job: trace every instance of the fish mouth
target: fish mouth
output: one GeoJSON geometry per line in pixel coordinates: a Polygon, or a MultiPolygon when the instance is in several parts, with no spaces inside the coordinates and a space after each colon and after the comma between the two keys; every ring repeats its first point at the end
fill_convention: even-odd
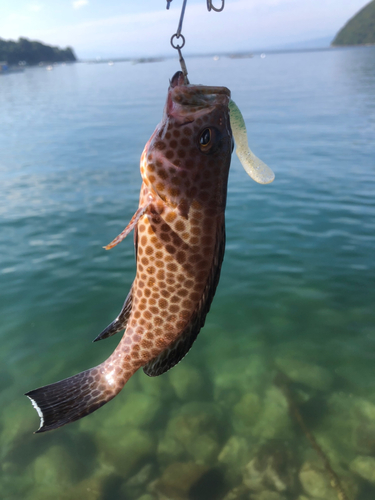
{"type": "Polygon", "coordinates": [[[168,116],[172,116],[184,124],[195,119],[198,115],[207,113],[221,105],[228,106],[229,100],[231,94],[229,89],[225,87],[188,84],[185,81],[184,75],[182,71],[177,71],[170,80],[170,84],[167,101],[166,111],[168,116]]]}
{"type": "Polygon", "coordinates": [[[170,88],[174,88],[177,86],[185,85],[185,81],[184,76],[182,71],[177,71],[173,76],[171,80],[170,81],[170,88]]]}

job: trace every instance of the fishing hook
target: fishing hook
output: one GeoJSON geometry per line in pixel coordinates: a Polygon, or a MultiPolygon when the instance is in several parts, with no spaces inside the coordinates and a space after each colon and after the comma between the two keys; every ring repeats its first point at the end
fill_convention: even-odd
{"type": "MultiPolygon", "coordinates": [[[[181,34],[183,22],[186,6],[187,0],[184,0],[183,3],[179,22],[177,30],[175,34],[171,38],[170,43],[174,49],[178,50],[179,56],[179,60],[180,64],[184,77],[185,84],[189,83],[187,76],[188,72],[181,50],[185,44],[185,37],[181,34]],[[174,39],[178,40],[179,38],[183,39],[181,45],[177,44],[174,39]]],[[[167,9],[169,8],[170,2],[173,0],[167,0],[167,9]]]]}
{"type": "MultiPolygon", "coordinates": [[[[222,0],[222,4],[220,8],[216,8],[212,3],[212,0],[207,0],[207,7],[208,11],[209,11],[213,10],[217,12],[221,12],[224,8],[225,2],[225,0],[222,0]]],[[[166,8],[169,9],[170,5],[170,3],[173,1],[171,0],[165,0],[167,1],[167,5],[166,8]]]]}
{"type": "MultiPolygon", "coordinates": [[[[225,0],[221,0],[222,2],[222,4],[220,8],[217,8],[213,5],[212,0],[207,0],[207,7],[208,11],[211,11],[211,9],[217,12],[221,12],[224,8],[225,2],[225,0]]],[[[173,0],[169,0],[171,1],[173,0]]]]}
{"type": "MultiPolygon", "coordinates": [[[[179,60],[180,64],[184,77],[185,84],[189,83],[187,76],[188,72],[187,71],[186,64],[182,55],[181,49],[185,46],[185,39],[181,32],[182,32],[182,28],[185,12],[187,0],[183,0],[183,3],[179,22],[177,30],[175,34],[171,38],[170,43],[174,49],[178,50],[179,56],[179,60]],[[181,45],[177,44],[176,41],[181,38],[181,45]]],[[[213,10],[217,12],[221,12],[224,8],[225,0],[221,0],[221,6],[222,7],[218,8],[213,5],[212,0],[207,0],[207,7],[208,11],[213,10]]],[[[167,0],[167,4],[166,8],[169,9],[172,0],[167,0]]]]}

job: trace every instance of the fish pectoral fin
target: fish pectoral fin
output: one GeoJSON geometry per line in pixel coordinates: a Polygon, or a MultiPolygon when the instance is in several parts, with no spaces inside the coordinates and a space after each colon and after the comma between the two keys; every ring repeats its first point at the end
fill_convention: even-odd
{"type": "Polygon", "coordinates": [[[116,246],[118,244],[132,231],[139,221],[141,217],[145,214],[152,202],[151,201],[148,203],[138,208],[138,209],[133,216],[131,220],[124,230],[109,244],[108,245],[103,247],[107,250],[109,250],[116,246]]]}
{"type": "Polygon", "coordinates": [[[125,301],[121,311],[117,318],[100,333],[93,341],[94,342],[108,338],[121,331],[125,329],[132,309],[132,289],[131,289],[125,301]]]}

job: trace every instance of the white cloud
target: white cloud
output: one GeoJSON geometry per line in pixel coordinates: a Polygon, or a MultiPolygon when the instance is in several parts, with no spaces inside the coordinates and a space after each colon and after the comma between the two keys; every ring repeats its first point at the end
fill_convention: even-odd
{"type": "Polygon", "coordinates": [[[89,1],[87,0],[74,0],[72,3],[72,5],[74,9],[78,9],[83,7],[89,4],[89,1]]]}

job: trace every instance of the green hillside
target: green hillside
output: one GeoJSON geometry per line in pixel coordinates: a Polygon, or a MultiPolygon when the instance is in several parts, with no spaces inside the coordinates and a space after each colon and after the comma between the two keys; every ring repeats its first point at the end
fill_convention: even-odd
{"type": "Polygon", "coordinates": [[[20,38],[17,42],[13,41],[7,41],[0,38],[0,61],[8,62],[9,65],[17,65],[20,61],[24,61],[29,65],[35,65],[41,63],[70,62],[76,61],[76,58],[72,49],[68,47],[65,49],[49,46],[37,41],[31,41],[25,38],[20,38]]]}
{"type": "Polygon", "coordinates": [[[373,0],[362,9],[352,18],[346,24],[338,33],[332,43],[333,46],[358,45],[371,44],[375,44],[375,0],[373,0]]]}

